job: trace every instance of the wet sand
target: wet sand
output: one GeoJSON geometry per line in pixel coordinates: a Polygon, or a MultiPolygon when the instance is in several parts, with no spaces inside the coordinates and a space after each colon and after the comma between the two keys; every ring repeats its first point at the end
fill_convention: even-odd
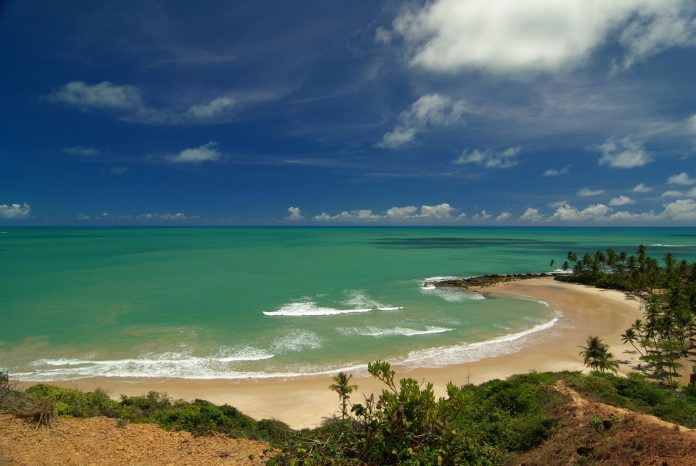
{"type": "MultiPolygon", "coordinates": [[[[531,334],[516,342],[524,343],[517,352],[485,358],[475,362],[432,368],[395,367],[398,376],[413,377],[420,381],[433,381],[437,395],[444,395],[447,382],[458,384],[477,383],[533,370],[540,371],[585,370],[579,353],[588,335],[598,336],[611,347],[611,351],[618,360],[630,362],[621,366],[621,370],[626,371],[638,361],[634,356],[625,352],[632,347],[621,343],[620,335],[642,314],[638,300],[630,299],[622,292],[559,282],[549,277],[508,282],[476,290],[493,296],[516,296],[543,300],[559,313],[558,322],[549,329],[531,334]]],[[[142,394],[152,390],[164,392],[175,398],[191,399],[200,398],[216,403],[229,403],[254,418],[276,418],[296,428],[317,426],[325,418],[338,413],[338,397],[327,388],[332,382],[330,375],[281,379],[229,380],[210,380],[98,378],[51,382],[56,385],[89,390],[99,387],[107,389],[113,396],[142,394]]],[[[351,381],[360,387],[353,395],[353,401],[361,401],[364,394],[382,391],[381,383],[371,378],[366,374],[356,374],[351,381]]]]}

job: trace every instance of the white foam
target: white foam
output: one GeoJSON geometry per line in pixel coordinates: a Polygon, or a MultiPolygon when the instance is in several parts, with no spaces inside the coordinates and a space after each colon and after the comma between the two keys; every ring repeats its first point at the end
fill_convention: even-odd
{"type": "Polygon", "coordinates": [[[126,365],[122,363],[128,360],[114,361],[110,364],[106,361],[90,361],[104,363],[99,365],[87,365],[80,367],[65,367],[39,370],[31,372],[13,372],[13,378],[17,380],[30,381],[42,381],[71,380],[95,377],[134,378],[176,378],[201,380],[220,379],[229,379],[234,380],[247,379],[291,378],[309,376],[332,375],[342,371],[356,373],[362,375],[367,375],[365,364],[359,364],[325,370],[319,370],[315,367],[300,368],[295,372],[276,372],[242,371],[230,368],[228,364],[217,365],[213,364],[191,364],[191,362],[175,364],[175,361],[160,361],[154,366],[150,365],[146,360],[134,359],[126,365]]]}
{"type": "Polygon", "coordinates": [[[313,332],[307,330],[300,329],[296,330],[293,330],[287,334],[274,340],[271,346],[273,350],[278,353],[293,352],[301,351],[305,349],[317,349],[321,347],[322,341],[320,337],[313,332]]]}
{"type": "Polygon", "coordinates": [[[692,245],[682,244],[667,244],[655,243],[657,244],[652,244],[649,246],[656,247],[696,247],[696,245],[690,244],[692,245]]]}
{"type": "Polygon", "coordinates": [[[555,269],[553,271],[549,272],[545,272],[545,273],[553,275],[564,275],[573,274],[573,270],[555,269]]]}
{"type": "Polygon", "coordinates": [[[457,288],[438,288],[433,286],[432,288],[421,288],[421,291],[425,294],[436,296],[448,302],[462,302],[474,300],[482,300],[486,299],[483,295],[463,289],[457,288]]]}
{"type": "Polygon", "coordinates": [[[369,327],[361,328],[354,327],[350,328],[337,329],[345,335],[358,335],[376,337],[401,336],[413,336],[433,334],[437,334],[452,331],[452,328],[448,328],[431,326],[428,326],[423,330],[402,327],[386,328],[369,327]]]}
{"type": "Polygon", "coordinates": [[[410,365],[420,367],[440,367],[452,364],[458,364],[477,361],[489,357],[517,352],[522,346],[529,335],[551,328],[559,321],[557,316],[549,321],[535,326],[527,330],[502,336],[491,340],[447,347],[439,347],[422,350],[412,351],[400,364],[410,365]]]}
{"type": "Polygon", "coordinates": [[[371,312],[372,308],[339,309],[327,307],[319,307],[314,301],[307,299],[286,304],[275,311],[264,311],[263,314],[267,316],[275,317],[279,316],[292,317],[315,316],[330,316],[346,314],[371,312]]]}
{"type": "Polygon", "coordinates": [[[403,309],[403,307],[401,306],[384,306],[376,308],[381,311],[395,311],[403,309]]]}

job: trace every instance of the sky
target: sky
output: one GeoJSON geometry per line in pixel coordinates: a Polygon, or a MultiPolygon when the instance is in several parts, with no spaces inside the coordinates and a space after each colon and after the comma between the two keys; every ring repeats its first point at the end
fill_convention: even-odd
{"type": "Polygon", "coordinates": [[[0,1],[0,225],[503,225],[696,226],[696,3],[691,0],[452,0],[414,1],[334,0],[175,1],[0,1]]]}

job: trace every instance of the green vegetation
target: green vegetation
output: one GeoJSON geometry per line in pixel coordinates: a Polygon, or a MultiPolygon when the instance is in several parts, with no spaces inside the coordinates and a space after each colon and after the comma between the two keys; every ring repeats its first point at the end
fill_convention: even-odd
{"type": "Polygon", "coordinates": [[[558,420],[551,413],[565,398],[550,386],[554,377],[549,374],[531,374],[514,376],[505,381],[496,380],[477,386],[470,385],[459,387],[448,385],[446,397],[438,399],[434,396],[432,384],[421,385],[411,377],[395,381],[395,374],[388,363],[379,361],[368,365],[369,372],[384,383],[386,387],[378,397],[370,396],[362,403],[353,405],[350,416],[346,419],[337,419],[317,429],[300,431],[292,435],[282,454],[271,462],[278,465],[369,464],[499,464],[508,456],[537,446],[551,435],[558,420]]]}
{"type": "Polygon", "coordinates": [[[666,421],[683,425],[692,428],[696,428],[696,391],[692,385],[679,390],[666,389],[658,384],[649,380],[644,374],[632,373],[625,377],[609,374],[593,373],[589,375],[585,375],[578,372],[563,372],[554,376],[565,381],[567,385],[582,393],[590,398],[609,404],[656,416],[666,421]]]}
{"type": "MultiPolygon", "coordinates": [[[[0,412],[18,413],[10,408],[18,404],[14,399],[30,400],[33,405],[45,407],[44,410],[58,416],[82,418],[104,416],[117,419],[118,425],[123,426],[130,422],[137,423],[155,423],[168,430],[188,431],[196,435],[205,435],[220,433],[236,438],[244,438],[269,441],[272,445],[280,445],[286,441],[291,430],[286,424],[276,420],[266,420],[257,421],[228,405],[219,406],[203,400],[188,402],[180,400],[173,400],[164,394],[153,391],[141,396],[122,396],[119,401],[112,400],[103,390],[89,392],[41,384],[37,384],[24,391],[13,389],[12,397],[1,395],[4,391],[0,385],[0,412]]],[[[3,376],[7,379],[6,374],[0,372],[0,382],[3,376]]]]}
{"type": "Polygon", "coordinates": [[[616,372],[618,368],[618,363],[614,358],[613,354],[608,351],[608,346],[602,342],[599,337],[589,336],[586,341],[586,346],[583,346],[580,355],[583,356],[584,364],[593,369],[602,373],[609,371],[612,372],[616,372]]]}
{"type": "Polygon", "coordinates": [[[348,414],[347,407],[350,398],[350,394],[359,386],[350,384],[350,380],[353,376],[340,371],[333,379],[334,383],[329,386],[330,390],[337,392],[341,405],[342,419],[346,419],[348,414]]]}
{"type": "MultiPolygon", "coordinates": [[[[638,369],[663,384],[674,386],[679,375],[678,370],[682,365],[680,361],[690,356],[695,349],[694,340],[696,333],[696,262],[678,261],[671,253],[663,257],[664,266],[660,266],[657,260],[647,255],[647,247],[640,245],[635,255],[627,255],[624,251],[618,254],[611,249],[584,254],[581,259],[573,250],[569,252],[562,268],[572,270],[573,274],[556,277],[560,281],[576,282],[606,288],[618,289],[632,293],[642,301],[645,318],[637,320],[622,336],[624,343],[632,345],[642,362],[638,369]]],[[[589,366],[602,372],[610,368],[589,366]]],[[[592,358],[586,359],[586,364],[598,361],[592,358]]]]}

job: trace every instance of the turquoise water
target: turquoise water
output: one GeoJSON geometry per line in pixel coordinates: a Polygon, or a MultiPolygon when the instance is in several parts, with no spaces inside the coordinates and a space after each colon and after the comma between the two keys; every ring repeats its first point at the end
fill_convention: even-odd
{"type": "Polygon", "coordinates": [[[528,334],[551,327],[557,314],[544,303],[520,299],[486,299],[474,294],[423,288],[425,277],[549,271],[550,258],[560,263],[569,249],[581,252],[607,247],[632,252],[639,243],[648,244],[650,253],[659,257],[668,252],[690,260],[696,260],[696,229],[468,228],[8,228],[0,228],[0,367],[27,381],[102,376],[160,376],[194,378],[236,378],[281,376],[322,372],[361,365],[378,358],[422,367],[474,360],[488,355],[515,350],[528,334]]]}

